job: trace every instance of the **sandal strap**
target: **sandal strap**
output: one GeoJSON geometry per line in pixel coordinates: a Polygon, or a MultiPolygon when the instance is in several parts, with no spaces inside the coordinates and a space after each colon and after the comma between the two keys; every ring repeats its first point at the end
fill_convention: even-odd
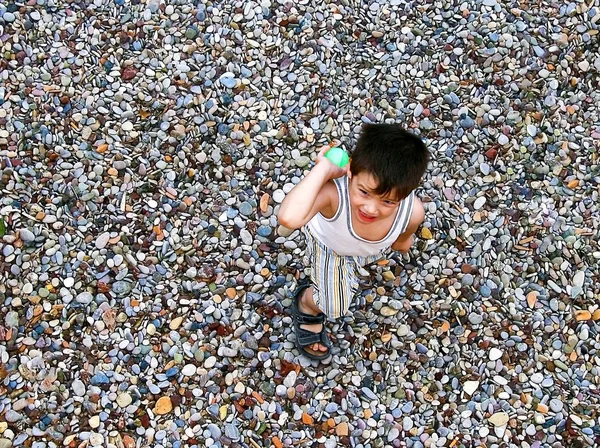
{"type": "Polygon", "coordinates": [[[296,321],[300,324],[319,324],[325,322],[325,313],[320,313],[316,315],[312,315],[304,313],[298,310],[296,312],[296,321]]]}
{"type": "Polygon", "coordinates": [[[314,315],[308,314],[300,311],[299,306],[299,298],[303,291],[309,287],[310,287],[310,283],[304,283],[299,285],[295,292],[293,299],[293,312],[295,320],[299,324],[315,324],[324,323],[326,319],[325,313],[321,313],[314,315]]]}
{"type": "Polygon", "coordinates": [[[315,343],[319,343],[325,346],[329,349],[332,349],[332,344],[328,335],[325,326],[321,331],[317,333],[298,327],[296,330],[297,341],[300,346],[305,347],[311,345],[315,343]]]}
{"type": "Polygon", "coordinates": [[[299,327],[296,331],[296,335],[298,343],[302,346],[306,346],[311,345],[315,343],[321,343],[322,339],[321,332],[315,333],[299,327]]]}

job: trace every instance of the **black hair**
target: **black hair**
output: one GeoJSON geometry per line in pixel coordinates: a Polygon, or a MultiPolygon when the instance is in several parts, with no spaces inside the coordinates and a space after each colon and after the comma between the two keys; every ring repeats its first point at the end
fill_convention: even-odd
{"type": "Polygon", "coordinates": [[[382,196],[397,194],[399,199],[406,197],[419,186],[422,177],[427,167],[430,157],[429,151],[424,143],[419,137],[396,124],[385,124],[364,124],[351,158],[350,170],[354,176],[362,172],[367,172],[373,175],[378,183],[375,193],[382,196]]]}

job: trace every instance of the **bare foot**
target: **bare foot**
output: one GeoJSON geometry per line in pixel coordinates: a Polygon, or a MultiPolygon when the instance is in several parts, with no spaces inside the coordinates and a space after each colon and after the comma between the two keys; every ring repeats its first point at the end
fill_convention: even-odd
{"type": "MultiPolygon", "coordinates": [[[[309,286],[303,293],[298,302],[298,307],[301,312],[315,316],[322,312],[316,305],[313,300],[313,286],[309,286]]],[[[305,350],[313,351],[317,354],[329,351],[326,346],[319,343],[315,343],[310,346],[304,347],[305,350]]],[[[302,324],[301,328],[305,329],[311,332],[318,333],[322,331],[323,324],[302,324]]]]}

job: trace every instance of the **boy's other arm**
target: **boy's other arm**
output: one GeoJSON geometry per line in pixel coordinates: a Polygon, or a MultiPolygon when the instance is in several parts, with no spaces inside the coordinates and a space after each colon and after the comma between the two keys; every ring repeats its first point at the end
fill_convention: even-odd
{"type": "Polygon", "coordinates": [[[300,183],[293,188],[287,195],[281,204],[278,213],[278,221],[284,226],[290,229],[294,229],[299,228],[306,224],[311,218],[319,212],[323,212],[328,215],[333,214],[332,209],[337,197],[337,189],[333,183],[328,180],[345,174],[346,170],[336,167],[329,162],[325,163],[322,162],[317,164],[300,183]]]}
{"type": "Polygon", "coordinates": [[[408,252],[413,242],[413,235],[424,219],[424,209],[421,201],[416,197],[415,200],[409,223],[404,233],[400,235],[391,247],[394,250],[404,253],[408,252]]]}

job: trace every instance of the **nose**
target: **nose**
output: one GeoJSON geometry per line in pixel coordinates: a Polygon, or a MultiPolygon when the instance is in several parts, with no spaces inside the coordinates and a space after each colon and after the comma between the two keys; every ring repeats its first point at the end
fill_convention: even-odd
{"type": "Polygon", "coordinates": [[[365,208],[365,212],[372,216],[376,215],[377,211],[377,207],[374,201],[368,201],[365,205],[364,210],[365,208]]]}

